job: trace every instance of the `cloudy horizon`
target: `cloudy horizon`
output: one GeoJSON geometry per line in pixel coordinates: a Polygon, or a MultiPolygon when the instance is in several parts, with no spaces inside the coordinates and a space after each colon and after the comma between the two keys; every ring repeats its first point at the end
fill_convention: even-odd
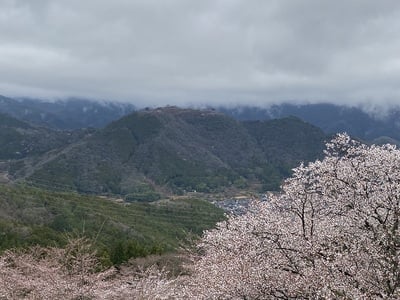
{"type": "Polygon", "coordinates": [[[323,102],[371,107],[393,105],[399,105],[400,100],[400,1],[349,0],[345,1],[311,0],[253,0],[207,0],[203,1],[169,0],[164,1],[148,0],[137,1],[119,0],[111,1],[99,0],[38,1],[5,0],[0,2],[0,95],[15,97],[32,97],[49,99],[74,97],[129,102],[139,106],[154,105],[224,105],[247,104],[262,106],[281,103],[310,103],[323,102]]]}

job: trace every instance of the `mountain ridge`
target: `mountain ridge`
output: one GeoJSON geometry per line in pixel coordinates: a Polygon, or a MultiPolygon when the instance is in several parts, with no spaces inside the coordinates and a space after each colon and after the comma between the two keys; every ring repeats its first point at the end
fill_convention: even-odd
{"type": "MultiPolygon", "coordinates": [[[[320,128],[327,134],[331,134],[339,132],[346,132],[367,142],[376,143],[390,142],[400,145],[400,126],[398,120],[400,116],[400,110],[398,106],[391,109],[377,108],[373,109],[365,107],[338,105],[328,103],[298,104],[283,103],[264,107],[258,106],[240,105],[232,107],[219,106],[212,109],[231,116],[240,121],[249,120],[268,120],[292,116],[297,117],[320,128]]],[[[14,99],[0,96],[0,112],[7,113],[20,120],[28,123],[60,130],[83,128],[103,128],[110,123],[138,109],[132,104],[80,99],[75,98],[59,100],[53,102],[28,98],[14,99]]]]}

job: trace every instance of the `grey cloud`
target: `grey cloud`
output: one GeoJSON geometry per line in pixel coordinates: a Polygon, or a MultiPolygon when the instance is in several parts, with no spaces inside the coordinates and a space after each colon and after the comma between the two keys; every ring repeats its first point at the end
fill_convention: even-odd
{"type": "Polygon", "coordinates": [[[62,97],[75,96],[135,102],[140,105],[185,104],[250,104],[263,105],[285,101],[330,102],[373,106],[400,103],[398,83],[400,72],[400,1],[351,0],[345,1],[315,0],[253,0],[207,0],[203,1],[169,0],[164,1],[148,0],[137,1],[119,0],[112,1],[100,0],[38,1],[5,0],[0,4],[0,94],[15,96],[62,97]]]}

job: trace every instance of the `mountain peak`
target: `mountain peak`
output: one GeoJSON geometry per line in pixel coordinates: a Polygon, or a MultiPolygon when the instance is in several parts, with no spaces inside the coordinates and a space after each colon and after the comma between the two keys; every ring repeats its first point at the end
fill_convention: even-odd
{"type": "Polygon", "coordinates": [[[182,115],[201,115],[199,116],[213,115],[226,116],[226,115],[213,109],[203,109],[187,108],[183,108],[175,106],[165,106],[163,107],[158,107],[153,109],[147,108],[144,109],[139,112],[141,112],[153,114],[168,114],[177,116],[182,115]]]}

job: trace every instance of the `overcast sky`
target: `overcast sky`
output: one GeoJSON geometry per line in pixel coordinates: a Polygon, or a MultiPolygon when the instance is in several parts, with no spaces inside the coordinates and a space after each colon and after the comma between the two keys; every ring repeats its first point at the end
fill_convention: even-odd
{"type": "Polygon", "coordinates": [[[0,94],[8,96],[23,96],[47,98],[80,97],[108,100],[127,101],[141,105],[224,104],[264,104],[286,102],[324,102],[364,104],[368,105],[400,103],[400,1],[370,0],[167,0],[0,0],[0,94]]]}

